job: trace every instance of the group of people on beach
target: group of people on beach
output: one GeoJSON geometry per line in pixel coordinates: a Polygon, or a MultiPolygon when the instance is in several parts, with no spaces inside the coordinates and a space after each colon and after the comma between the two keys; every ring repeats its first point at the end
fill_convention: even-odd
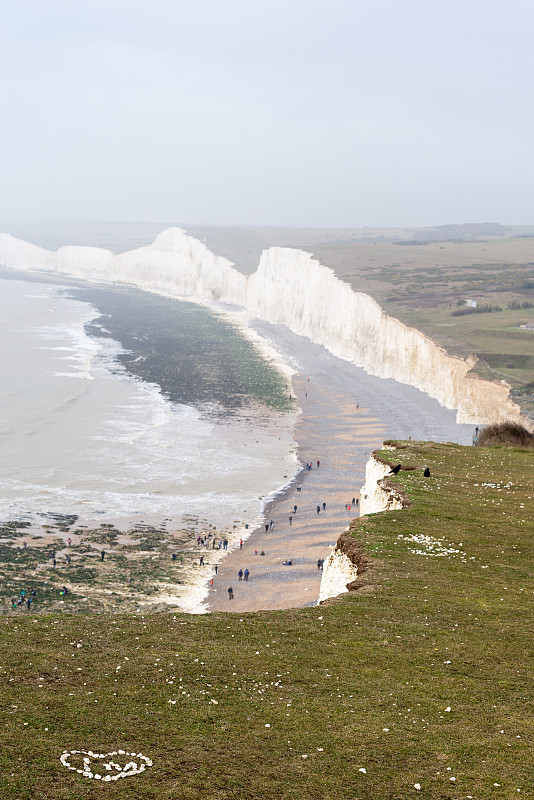
{"type": "MultiPolygon", "coordinates": [[[[37,599],[37,594],[35,588],[28,592],[24,588],[20,592],[20,596],[11,599],[11,606],[13,610],[26,606],[27,610],[31,612],[32,605],[37,599]]],[[[69,587],[63,586],[60,590],[60,595],[63,597],[69,593],[69,587]]]]}
{"type": "MultiPolygon", "coordinates": [[[[49,558],[49,562],[50,560],[54,569],[57,567],[57,560],[56,555],[56,551],[57,550],[53,549],[49,558]]],[[[64,556],[66,565],[69,566],[71,563],[72,558],[69,553],[65,553],[64,556]]],[[[103,563],[108,552],[103,548],[100,552],[100,559],[103,563]]],[[[71,547],[72,541],[70,536],[67,540],[68,547],[71,547]]],[[[24,549],[26,549],[26,542],[24,542],[24,549]]]]}
{"type": "Polygon", "coordinates": [[[26,606],[28,610],[31,610],[31,605],[36,599],[36,592],[33,588],[27,595],[25,588],[20,591],[20,597],[16,597],[11,600],[12,609],[21,608],[26,606]]]}
{"type": "Polygon", "coordinates": [[[359,499],[353,497],[351,502],[345,504],[345,509],[349,511],[351,511],[352,506],[353,507],[358,508],[359,506],[359,499]]]}
{"type": "MultiPolygon", "coordinates": [[[[345,504],[345,509],[350,511],[351,509],[359,507],[359,498],[353,497],[351,501],[345,504]]],[[[240,569],[237,574],[239,581],[248,581],[249,573],[248,569],[244,570],[240,569]]],[[[264,523],[265,527],[265,535],[274,529],[275,522],[272,518],[264,523]]],[[[316,514],[318,515],[326,511],[327,503],[324,501],[316,504],[316,514]]],[[[298,510],[298,505],[294,504],[288,518],[290,527],[298,510]]],[[[317,570],[323,571],[325,559],[320,557],[317,561],[317,570]]],[[[232,586],[227,589],[229,601],[234,599],[234,591],[232,586]]],[[[310,472],[315,464],[311,461],[305,463],[304,469],[310,472]]],[[[282,563],[283,566],[293,566],[293,558],[287,558],[282,563]]],[[[302,485],[298,484],[296,487],[297,492],[302,492],[302,485]]],[[[320,467],[320,461],[318,458],[315,462],[316,468],[320,467]]],[[[243,549],[243,541],[241,538],[240,543],[240,549],[243,549]]],[[[257,555],[259,551],[255,550],[253,554],[257,555]]],[[[261,555],[264,555],[264,551],[262,551],[261,555]]],[[[213,579],[210,584],[213,585],[213,579]]]]}
{"type": "MultiPolygon", "coordinates": [[[[248,582],[250,574],[249,568],[244,569],[246,570],[239,569],[238,574],[238,579],[241,583],[241,581],[248,582]]],[[[234,600],[234,595],[233,588],[229,587],[227,591],[229,600],[234,600]]],[[[210,584],[213,585],[213,580],[210,584]]],[[[257,555],[257,550],[256,553],[257,555]]]]}
{"type": "Polygon", "coordinates": [[[219,539],[213,534],[210,531],[205,537],[198,535],[196,540],[197,544],[197,548],[214,549],[220,550],[221,548],[227,552],[229,541],[227,538],[219,539]]]}

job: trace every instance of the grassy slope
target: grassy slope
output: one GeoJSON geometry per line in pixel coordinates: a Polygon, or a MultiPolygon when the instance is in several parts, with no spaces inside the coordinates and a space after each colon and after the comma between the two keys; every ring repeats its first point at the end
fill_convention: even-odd
{"type": "Polygon", "coordinates": [[[513,300],[534,302],[534,238],[513,238],[468,242],[433,242],[425,244],[397,244],[390,242],[365,243],[361,242],[304,246],[356,290],[368,293],[378,301],[387,313],[422,331],[440,344],[450,353],[464,357],[476,353],[481,360],[475,371],[484,378],[508,381],[514,389],[513,394],[524,410],[534,416],[534,333],[518,329],[518,324],[534,320],[534,308],[515,311],[506,310],[508,302],[513,300]],[[463,299],[475,299],[480,304],[500,305],[504,310],[500,312],[453,317],[451,313],[463,299]]]}
{"type": "Polygon", "coordinates": [[[166,800],[184,798],[286,798],[363,799],[531,797],[534,792],[530,753],[533,730],[531,673],[534,534],[532,452],[503,449],[487,450],[440,444],[409,443],[409,449],[385,457],[418,467],[429,464],[433,477],[425,481],[420,470],[400,473],[396,479],[415,501],[408,509],[372,516],[355,525],[354,534],[374,559],[364,590],[318,608],[237,616],[190,617],[178,615],[131,616],[17,615],[1,619],[2,743],[0,758],[3,800],[83,800],[96,796],[166,800]],[[120,748],[142,752],[155,762],[149,772],[104,785],[63,769],[58,759],[63,749],[89,748],[103,753],[120,748]],[[423,548],[403,537],[423,534],[458,552],[442,557],[412,553],[423,548]]]}

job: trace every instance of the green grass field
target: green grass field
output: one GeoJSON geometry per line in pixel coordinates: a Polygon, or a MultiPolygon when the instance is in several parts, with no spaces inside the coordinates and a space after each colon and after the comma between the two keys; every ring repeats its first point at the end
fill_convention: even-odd
{"type": "Polygon", "coordinates": [[[534,733],[531,662],[533,642],[534,544],[532,451],[410,442],[405,449],[382,456],[418,468],[395,476],[414,502],[408,509],[370,516],[353,524],[352,534],[372,559],[361,590],[319,607],[281,612],[193,617],[175,614],[93,615],[16,613],[1,618],[2,743],[0,761],[3,800],[84,800],[97,797],[147,800],[292,798],[377,800],[533,797],[532,740],[534,733]],[[143,754],[154,763],[142,773],[106,783],[66,769],[59,760],[64,751],[84,749],[103,754],[119,750],[143,754]],[[433,477],[424,479],[421,466],[429,464],[433,477]]]}

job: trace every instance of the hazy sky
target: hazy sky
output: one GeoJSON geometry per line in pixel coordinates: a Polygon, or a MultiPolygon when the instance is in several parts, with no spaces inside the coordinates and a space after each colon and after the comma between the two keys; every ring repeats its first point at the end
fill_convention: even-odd
{"type": "Polygon", "coordinates": [[[200,223],[329,226],[431,225],[453,222],[534,223],[534,3],[516,0],[5,0],[0,5],[0,220],[10,220],[133,220],[200,223]]]}

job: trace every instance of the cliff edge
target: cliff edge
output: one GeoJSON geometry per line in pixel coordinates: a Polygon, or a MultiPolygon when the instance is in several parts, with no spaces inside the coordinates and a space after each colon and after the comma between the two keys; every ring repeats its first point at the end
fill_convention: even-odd
{"type": "MultiPolygon", "coordinates": [[[[360,510],[361,516],[354,521],[339,538],[330,555],[324,562],[318,604],[347,592],[356,590],[363,585],[359,580],[371,562],[352,534],[362,525],[366,515],[384,512],[390,510],[407,508],[411,503],[405,492],[397,485],[388,480],[388,475],[394,464],[379,457],[376,450],[371,456],[366,466],[365,482],[361,492],[360,510]]],[[[410,466],[403,469],[412,469],[410,466]]]]}

